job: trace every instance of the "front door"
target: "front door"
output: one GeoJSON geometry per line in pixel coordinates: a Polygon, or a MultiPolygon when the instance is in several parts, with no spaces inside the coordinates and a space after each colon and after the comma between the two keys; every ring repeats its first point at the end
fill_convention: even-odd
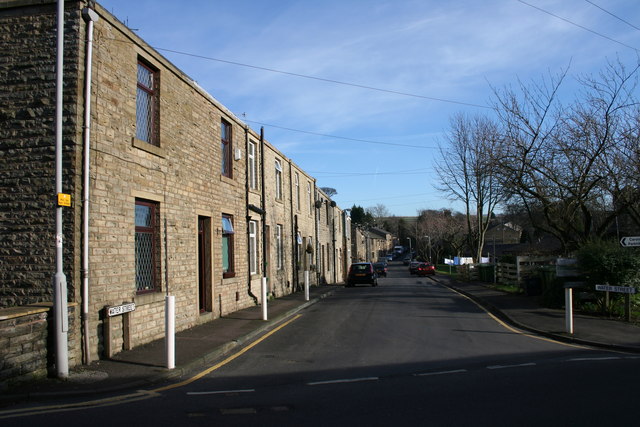
{"type": "Polygon", "coordinates": [[[198,220],[198,289],[199,293],[198,298],[199,309],[201,313],[210,312],[212,306],[211,293],[212,283],[211,274],[212,270],[211,265],[211,218],[199,216],[198,220]]]}

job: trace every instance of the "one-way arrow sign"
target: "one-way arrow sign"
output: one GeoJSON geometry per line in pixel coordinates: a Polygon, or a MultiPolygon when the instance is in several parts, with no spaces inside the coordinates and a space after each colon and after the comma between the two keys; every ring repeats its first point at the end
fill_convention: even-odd
{"type": "Polygon", "coordinates": [[[628,237],[624,237],[620,240],[620,244],[624,247],[631,247],[640,246],[640,236],[626,236],[628,237]]]}

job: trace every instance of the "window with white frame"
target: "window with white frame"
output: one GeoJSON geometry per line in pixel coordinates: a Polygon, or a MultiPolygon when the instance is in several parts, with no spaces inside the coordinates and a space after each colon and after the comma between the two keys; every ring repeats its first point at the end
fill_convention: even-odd
{"type": "Polygon", "coordinates": [[[258,268],[257,251],[257,221],[249,221],[249,258],[250,272],[252,275],[257,273],[258,268]]]}
{"type": "Polygon", "coordinates": [[[257,187],[256,162],[256,143],[250,141],[248,147],[248,163],[249,185],[250,189],[255,190],[257,187]]]}
{"type": "Polygon", "coordinates": [[[299,211],[301,207],[300,204],[300,187],[299,176],[298,172],[294,172],[294,180],[296,199],[296,207],[298,211],[299,211]]]}
{"type": "Polygon", "coordinates": [[[283,171],[282,164],[279,160],[275,160],[275,181],[276,199],[278,200],[282,200],[283,191],[282,190],[282,179],[283,171]]]}
{"type": "Polygon", "coordinates": [[[282,270],[284,266],[284,255],[283,236],[282,232],[283,226],[277,223],[276,228],[276,247],[277,261],[276,265],[278,270],[282,270]]]}
{"type": "Polygon", "coordinates": [[[307,256],[307,267],[313,264],[314,262],[314,256],[313,251],[314,253],[315,249],[313,246],[313,237],[309,236],[307,240],[307,248],[311,248],[311,250],[306,250],[307,256]]]}
{"type": "Polygon", "coordinates": [[[235,232],[233,226],[233,217],[229,215],[222,215],[222,262],[223,278],[235,277],[234,264],[234,236],[235,232]]]}
{"type": "Polygon", "coordinates": [[[311,182],[308,182],[307,185],[308,206],[309,210],[309,215],[312,215],[313,211],[313,203],[311,187],[311,182]]]}

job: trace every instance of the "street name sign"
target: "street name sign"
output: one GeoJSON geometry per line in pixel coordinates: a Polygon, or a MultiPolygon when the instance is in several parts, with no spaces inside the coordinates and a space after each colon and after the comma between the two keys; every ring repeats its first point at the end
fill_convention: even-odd
{"type": "Polygon", "coordinates": [[[107,311],[107,315],[110,317],[123,314],[129,312],[135,311],[135,303],[128,303],[117,306],[108,307],[107,311]]]}
{"type": "Polygon", "coordinates": [[[633,247],[640,246],[640,236],[626,236],[628,237],[624,237],[620,240],[620,244],[624,247],[633,247]]]}
{"type": "Polygon", "coordinates": [[[636,289],[635,287],[620,286],[602,285],[596,285],[596,290],[601,291],[630,294],[635,294],[637,290],[636,289]]]}

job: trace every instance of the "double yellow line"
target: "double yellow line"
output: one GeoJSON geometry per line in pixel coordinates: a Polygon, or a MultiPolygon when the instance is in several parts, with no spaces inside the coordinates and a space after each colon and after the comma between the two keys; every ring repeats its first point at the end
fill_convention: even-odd
{"type": "Polygon", "coordinates": [[[438,283],[451,291],[466,299],[474,304],[482,310],[495,321],[500,325],[511,332],[524,336],[535,339],[561,345],[568,347],[584,349],[589,347],[564,342],[545,337],[524,332],[509,325],[494,315],[490,312],[484,307],[473,299],[451,287],[439,282],[438,283]]]}
{"type": "Polygon", "coordinates": [[[3,411],[0,411],[0,419],[23,417],[43,414],[78,410],[83,409],[112,406],[132,402],[144,400],[159,396],[160,392],[185,386],[198,380],[234,360],[268,338],[302,316],[298,314],[267,333],[258,339],[242,349],[218,363],[181,382],[149,390],[142,390],[132,393],[106,398],[68,404],[54,405],[27,408],[3,411]]]}
{"type": "Polygon", "coordinates": [[[150,390],[151,393],[157,393],[176,388],[182,387],[198,380],[225,365],[237,358],[288,325],[303,315],[298,314],[271,331],[236,353],[230,356],[213,366],[197,374],[192,377],[181,382],[150,390]]]}

